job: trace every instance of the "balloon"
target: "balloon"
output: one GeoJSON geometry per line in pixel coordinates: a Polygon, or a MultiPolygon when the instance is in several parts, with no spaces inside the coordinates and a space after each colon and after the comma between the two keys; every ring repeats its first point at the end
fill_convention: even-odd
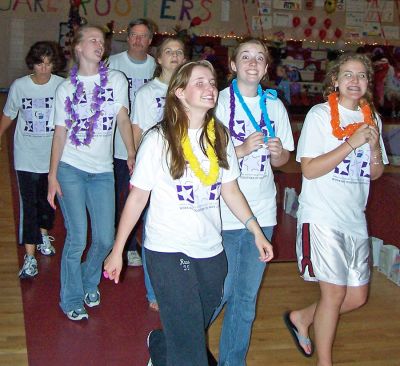
{"type": "Polygon", "coordinates": [[[306,37],[310,37],[312,33],[312,29],[311,28],[307,28],[304,30],[304,34],[306,37]]]}
{"type": "Polygon", "coordinates": [[[292,21],[292,23],[294,27],[298,27],[300,25],[301,21],[300,17],[296,16],[295,16],[292,21]]]}
{"type": "Polygon", "coordinates": [[[340,38],[342,35],[342,31],[338,28],[337,27],[334,33],[334,34],[336,38],[340,38]]]}
{"type": "Polygon", "coordinates": [[[326,38],[327,34],[326,30],[324,29],[320,29],[319,33],[319,37],[322,41],[323,40],[326,38]]]}
{"type": "Polygon", "coordinates": [[[197,16],[193,18],[190,24],[190,27],[192,27],[200,25],[202,22],[201,18],[197,16]]]}
{"type": "Polygon", "coordinates": [[[331,19],[327,18],[323,21],[325,22],[323,23],[326,29],[329,29],[331,25],[332,24],[331,19]]]}
{"type": "Polygon", "coordinates": [[[308,23],[311,27],[315,25],[316,21],[316,17],[315,16],[311,16],[310,18],[309,16],[308,23]]]}

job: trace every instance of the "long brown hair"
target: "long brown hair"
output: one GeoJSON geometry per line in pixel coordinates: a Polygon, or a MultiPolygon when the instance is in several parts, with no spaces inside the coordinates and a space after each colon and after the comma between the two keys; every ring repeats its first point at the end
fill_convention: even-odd
{"type": "Polygon", "coordinates": [[[342,54],[328,72],[325,77],[323,85],[323,96],[326,100],[330,94],[336,91],[335,84],[339,77],[340,68],[348,61],[357,61],[364,65],[366,71],[368,83],[367,86],[367,91],[363,97],[367,102],[371,109],[373,116],[377,113],[376,109],[373,103],[373,88],[374,72],[373,68],[372,63],[369,57],[364,54],[350,52],[342,54]]]}
{"type": "MultiPolygon", "coordinates": [[[[181,143],[182,139],[187,133],[189,126],[189,120],[184,106],[174,93],[180,88],[185,89],[190,79],[193,69],[197,66],[208,68],[216,78],[216,74],[212,64],[205,60],[183,63],[175,71],[170,81],[166,97],[164,113],[164,117],[160,123],[160,127],[163,133],[166,143],[166,156],[171,176],[175,179],[182,177],[186,167],[186,162],[181,143]]],[[[229,137],[227,131],[220,121],[215,120],[215,134],[216,138],[214,148],[220,167],[228,169],[229,165],[227,159],[226,149],[229,137]]],[[[214,107],[206,112],[204,126],[200,136],[200,145],[204,154],[206,154],[205,144],[211,144],[207,131],[208,124],[214,115],[214,107]]]]}

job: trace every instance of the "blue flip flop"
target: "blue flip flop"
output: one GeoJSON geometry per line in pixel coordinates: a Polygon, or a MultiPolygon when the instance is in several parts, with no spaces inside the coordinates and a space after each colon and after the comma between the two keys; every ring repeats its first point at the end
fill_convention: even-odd
{"type": "Polygon", "coordinates": [[[284,322],[292,337],[298,350],[302,353],[302,355],[308,358],[311,357],[314,351],[314,346],[312,340],[308,337],[306,337],[302,335],[298,332],[297,328],[292,322],[290,319],[290,311],[288,311],[284,313],[283,318],[284,322]],[[307,345],[311,345],[311,351],[310,353],[306,353],[302,346],[302,345],[307,346],[307,345]]]}

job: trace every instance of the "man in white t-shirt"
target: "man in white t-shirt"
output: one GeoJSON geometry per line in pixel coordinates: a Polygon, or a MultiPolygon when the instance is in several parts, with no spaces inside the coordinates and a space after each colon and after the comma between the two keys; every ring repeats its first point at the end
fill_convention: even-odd
{"type": "MultiPolygon", "coordinates": [[[[153,76],[156,65],[154,58],[147,53],[152,40],[154,29],[153,24],[147,20],[139,18],[129,23],[127,30],[128,33],[127,38],[128,50],[109,57],[109,67],[123,72],[127,76],[129,87],[129,98],[131,109],[130,113],[133,113],[132,108],[136,93],[139,88],[153,78],[153,76]]],[[[120,134],[116,129],[114,144],[114,167],[116,190],[116,203],[117,223],[128,194],[130,175],[133,173],[128,170],[126,162],[127,158],[127,153],[120,134]]],[[[127,251],[128,266],[141,266],[142,262],[137,250],[137,243],[134,232],[131,239],[128,240],[127,251]]]]}

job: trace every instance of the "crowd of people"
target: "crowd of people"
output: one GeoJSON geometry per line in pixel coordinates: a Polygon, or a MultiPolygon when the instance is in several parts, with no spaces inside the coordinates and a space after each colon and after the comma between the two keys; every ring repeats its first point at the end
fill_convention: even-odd
{"type": "MultiPolygon", "coordinates": [[[[0,124],[0,138],[18,115],[14,140],[15,167],[22,204],[21,226],[23,234],[20,241],[26,251],[19,278],[32,278],[38,274],[35,250],[47,256],[56,254],[48,232],[52,228],[56,203],[61,207],[67,234],[62,250],[60,296],[60,308],[70,320],[79,321],[90,318],[87,309],[101,304],[99,284],[103,275],[118,284],[126,253],[128,265],[144,265],[146,291],[150,308],[159,312],[163,328],[150,332],[147,340],[151,359],[149,366],[204,366],[212,363],[207,347],[207,328],[225,308],[219,348],[219,366],[245,366],[255,314],[257,297],[266,266],[274,257],[272,238],[276,220],[276,191],[272,169],[286,164],[294,145],[288,113],[274,90],[261,88],[270,62],[268,48],[260,39],[248,38],[238,43],[228,63],[233,78],[219,94],[215,69],[208,60],[188,61],[184,43],[175,37],[164,38],[153,57],[148,52],[154,32],[152,23],[142,18],[129,23],[127,30],[128,50],[103,60],[105,40],[101,28],[85,25],[76,30],[72,45],[74,63],[66,80],[53,74],[58,68],[56,47],[50,42],[37,42],[29,51],[26,61],[33,73],[15,81],[11,86],[0,124]],[[142,254],[140,258],[134,228],[143,215],[142,254]],[[90,218],[91,241],[84,263],[82,257],[87,245],[87,210],[90,218]]],[[[340,314],[354,310],[366,303],[370,278],[369,247],[365,211],[370,182],[382,175],[387,159],[381,135],[382,123],[374,107],[372,93],[373,68],[368,56],[344,53],[329,70],[324,87],[326,102],[314,106],[306,116],[297,148],[297,159],[301,166],[303,179],[299,210],[296,247],[300,274],[307,281],[318,281],[321,297],[307,308],[285,312],[283,319],[299,351],[307,358],[316,352],[319,366],[332,365],[332,348],[340,314]],[[307,332],[312,324],[314,328],[314,342],[307,332]]]]}

